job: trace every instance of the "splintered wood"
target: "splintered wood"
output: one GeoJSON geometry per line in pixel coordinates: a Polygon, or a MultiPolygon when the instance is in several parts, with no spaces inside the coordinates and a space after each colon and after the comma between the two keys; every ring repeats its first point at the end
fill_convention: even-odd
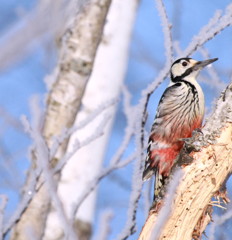
{"type": "MultiPolygon", "coordinates": [[[[199,221],[202,217],[202,215],[209,204],[213,195],[218,191],[232,170],[232,123],[227,123],[221,130],[220,136],[214,140],[217,142],[204,148],[199,152],[195,152],[193,155],[194,160],[192,164],[183,169],[184,175],[178,187],[172,203],[172,210],[169,217],[161,229],[159,229],[158,240],[175,240],[180,239],[191,240],[194,232],[199,225],[199,221]]],[[[139,240],[155,240],[153,236],[153,230],[157,220],[158,221],[157,213],[150,211],[149,215],[140,235],[139,240]]],[[[205,229],[198,229],[199,235],[205,229]]],[[[203,223],[204,227],[208,224],[203,223]]]]}

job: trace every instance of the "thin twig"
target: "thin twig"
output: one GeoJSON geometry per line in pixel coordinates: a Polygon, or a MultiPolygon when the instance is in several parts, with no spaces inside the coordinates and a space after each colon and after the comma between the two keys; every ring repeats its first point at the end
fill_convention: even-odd
{"type": "Polygon", "coordinates": [[[0,208],[0,240],[2,240],[4,235],[3,230],[3,224],[4,214],[8,199],[6,195],[0,195],[0,201],[1,199],[0,208]]]}

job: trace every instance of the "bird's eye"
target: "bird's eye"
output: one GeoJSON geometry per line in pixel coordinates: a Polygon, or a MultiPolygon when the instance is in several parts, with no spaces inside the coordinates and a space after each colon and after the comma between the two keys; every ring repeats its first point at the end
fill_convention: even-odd
{"type": "Polygon", "coordinates": [[[183,62],[182,65],[183,67],[184,65],[184,67],[188,65],[188,63],[187,62],[183,62]]]}

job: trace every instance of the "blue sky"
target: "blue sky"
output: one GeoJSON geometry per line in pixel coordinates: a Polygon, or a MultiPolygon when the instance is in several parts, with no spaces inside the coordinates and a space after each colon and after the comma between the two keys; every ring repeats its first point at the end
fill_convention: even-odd
{"type": "MultiPolygon", "coordinates": [[[[22,184],[26,169],[29,163],[28,158],[30,139],[23,133],[22,128],[17,127],[20,120],[20,115],[27,115],[30,119],[29,102],[30,98],[35,94],[40,94],[43,96],[46,92],[44,77],[50,72],[55,61],[55,54],[48,58],[47,49],[41,44],[37,44],[29,54],[0,73],[0,110],[10,113],[6,121],[6,117],[0,117],[1,130],[0,149],[0,165],[1,169],[0,182],[0,191],[9,195],[9,201],[7,209],[8,214],[13,211],[18,199],[19,188],[22,184]],[[8,124],[10,116],[16,121],[13,127],[8,124]],[[5,167],[5,159],[8,159],[10,169],[5,167]],[[1,153],[5,150],[4,154],[1,153]]],[[[160,70],[164,65],[165,58],[163,41],[164,41],[159,15],[155,6],[155,1],[151,0],[142,0],[138,12],[135,24],[130,50],[130,57],[125,81],[133,97],[131,102],[134,104],[138,103],[142,89],[154,80],[160,70]]],[[[185,49],[193,37],[209,20],[214,14],[217,9],[224,9],[231,1],[227,0],[219,1],[213,0],[179,1],[171,2],[166,0],[164,3],[167,8],[168,16],[173,25],[172,31],[174,40],[178,40],[181,48],[185,49]]],[[[96,220],[106,207],[111,208],[115,211],[115,215],[112,221],[112,232],[109,239],[114,239],[125,224],[132,178],[133,164],[126,168],[116,172],[102,182],[99,189],[100,194],[98,198],[96,220]]],[[[228,83],[230,79],[232,71],[230,70],[232,63],[232,29],[230,27],[217,36],[211,41],[205,45],[211,57],[218,57],[219,61],[214,64],[215,68],[224,82],[228,83]]],[[[30,11],[33,7],[36,1],[28,0],[2,0],[0,11],[0,37],[4,36],[8,29],[20,19],[19,13],[23,11],[30,11]]],[[[122,130],[125,125],[125,117],[122,112],[118,110],[112,134],[106,155],[106,163],[119,144],[122,138],[122,130]]],[[[163,91],[168,83],[167,79],[151,97],[148,108],[149,117],[147,125],[147,131],[152,123],[158,101],[163,91]]],[[[212,109],[212,101],[218,97],[220,91],[214,86],[202,83],[202,87],[205,93],[207,109],[212,109]]],[[[143,206],[143,200],[139,202],[138,224],[140,229],[144,221],[143,206]]],[[[199,60],[203,58],[198,52],[192,56],[199,60]]],[[[207,73],[203,71],[202,76],[208,77],[207,73]]],[[[133,143],[128,151],[134,148],[133,143]]],[[[130,238],[135,240],[135,235],[130,238]]]]}

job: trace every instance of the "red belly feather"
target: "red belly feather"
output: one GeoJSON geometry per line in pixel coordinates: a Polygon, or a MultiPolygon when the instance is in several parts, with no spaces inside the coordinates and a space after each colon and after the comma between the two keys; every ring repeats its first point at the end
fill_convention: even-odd
{"type": "Polygon", "coordinates": [[[170,136],[163,137],[162,139],[156,134],[152,134],[151,138],[153,142],[157,143],[157,147],[155,149],[151,150],[150,158],[152,162],[151,165],[153,167],[158,167],[159,171],[159,175],[160,174],[164,176],[169,176],[170,172],[175,160],[184,144],[184,142],[179,140],[182,138],[188,138],[192,136],[192,131],[197,128],[200,128],[202,123],[202,118],[199,118],[195,120],[191,126],[188,125],[176,126],[176,124],[173,125],[173,129],[170,133],[170,136]],[[165,145],[167,146],[159,148],[159,144],[160,142],[160,146],[165,145]]]}

